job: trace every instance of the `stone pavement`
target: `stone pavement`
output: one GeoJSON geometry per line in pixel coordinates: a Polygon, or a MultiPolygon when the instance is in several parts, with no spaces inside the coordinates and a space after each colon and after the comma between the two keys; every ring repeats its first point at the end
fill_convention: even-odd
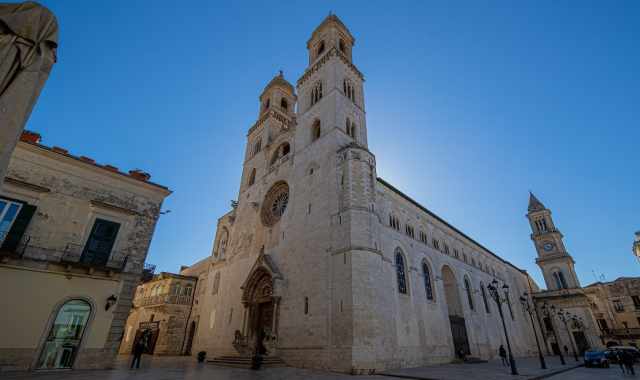
{"type": "MultiPolygon", "coordinates": [[[[510,376],[508,368],[502,366],[499,361],[491,361],[487,363],[469,364],[450,364],[388,371],[383,374],[368,376],[352,376],[344,374],[313,370],[286,367],[282,368],[270,368],[258,371],[221,367],[205,363],[199,365],[192,357],[155,357],[144,355],[142,361],[142,368],[138,370],[128,370],[129,356],[120,357],[114,370],[68,370],[25,372],[10,372],[0,373],[0,379],[5,380],[116,380],[262,380],[355,380],[383,380],[418,379],[467,380],[472,379],[493,380],[536,379],[550,376],[554,371],[563,370],[567,371],[579,364],[572,360],[567,362],[567,366],[560,366],[556,358],[547,358],[549,369],[541,372],[536,358],[517,359],[520,376],[510,376]]],[[[570,379],[566,375],[578,370],[574,369],[553,378],[570,379]]],[[[596,374],[597,369],[588,369],[587,374],[596,374]]],[[[584,377],[571,377],[571,379],[589,379],[584,377]]],[[[620,375],[619,369],[610,374],[620,375]]]]}
{"type": "Polygon", "coordinates": [[[620,369],[617,365],[612,365],[610,369],[594,368],[587,368],[583,367],[565,373],[550,377],[549,380],[627,380],[634,380],[632,379],[640,380],[640,373],[636,365],[636,373],[635,377],[631,375],[623,375],[620,369]]]}
{"type": "Polygon", "coordinates": [[[583,364],[582,361],[577,362],[572,358],[566,360],[566,365],[561,365],[557,357],[545,357],[547,369],[545,370],[540,369],[539,358],[534,358],[518,358],[516,362],[519,375],[511,375],[509,367],[503,366],[500,360],[493,360],[483,363],[447,364],[421,367],[415,368],[407,368],[385,371],[380,374],[408,379],[431,380],[467,380],[471,379],[496,380],[503,380],[525,379],[529,380],[546,378],[556,373],[569,371],[583,364]]]}

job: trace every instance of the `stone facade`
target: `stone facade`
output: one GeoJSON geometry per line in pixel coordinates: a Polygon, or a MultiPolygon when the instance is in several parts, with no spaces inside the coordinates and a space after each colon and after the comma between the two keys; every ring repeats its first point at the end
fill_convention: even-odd
{"type": "Polygon", "coordinates": [[[453,361],[459,348],[473,356],[488,359],[496,356],[498,346],[505,343],[497,307],[485,292],[487,286],[494,278],[511,286],[510,306],[502,305],[513,349],[516,356],[533,355],[536,351],[530,322],[517,299],[521,293],[538,289],[528,275],[376,176],[376,158],[367,145],[363,75],[354,65],[352,50],[356,39],[336,16],[331,15],[314,31],[308,42],[309,65],[294,87],[279,73],[261,93],[258,120],[249,128],[238,197],[231,211],[219,218],[211,257],[198,264],[203,290],[193,320],[198,322],[193,352],[206,351],[208,356],[250,355],[258,348],[295,366],[321,368],[354,373],[369,373],[384,369],[453,361]]]}
{"type": "Polygon", "coordinates": [[[62,366],[76,368],[105,368],[110,366],[117,352],[135,287],[143,270],[143,265],[164,198],[170,194],[168,188],[149,182],[149,175],[140,171],[124,173],[109,165],[100,165],[88,157],[77,157],[62,148],[41,145],[39,135],[25,131],[12,156],[0,197],[4,224],[0,225],[0,286],[2,293],[0,304],[0,369],[29,369],[62,366]],[[64,336],[64,347],[56,345],[60,336],[64,336]]]}
{"type": "Polygon", "coordinates": [[[120,347],[120,354],[130,354],[139,332],[148,329],[152,330],[152,343],[148,350],[148,354],[163,355],[180,355],[189,350],[185,345],[185,336],[187,332],[187,324],[192,310],[193,296],[197,283],[197,278],[162,272],[149,281],[139,285],[136,289],[132,308],[125,327],[125,335],[120,347]]]}
{"type": "Polygon", "coordinates": [[[604,344],[636,345],[640,347],[640,278],[622,277],[610,282],[599,282],[588,285],[584,289],[590,301],[593,314],[598,324],[604,344]]]}

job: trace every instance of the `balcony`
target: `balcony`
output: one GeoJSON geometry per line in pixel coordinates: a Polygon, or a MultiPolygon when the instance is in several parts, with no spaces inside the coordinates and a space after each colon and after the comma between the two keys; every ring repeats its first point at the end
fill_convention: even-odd
{"type": "Polygon", "coordinates": [[[175,305],[191,305],[192,299],[192,295],[176,295],[163,294],[159,295],[139,298],[133,299],[134,306],[138,307],[170,304],[175,305]]]}
{"type": "Polygon", "coordinates": [[[97,270],[105,272],[110,274],[118,272],[141,273],[143,269],[143,264],[137,260],[131,259],[128,252],[118,251],[112,251],[107,260],[92,260],[85,255],[83,257],[84,246],[72,243],[66,243],[58,236],[49,237],[48,241],[53,245],[57,245],[60,247],[44,247],[43,240],[26,235],[22,237],[17,245],[12,249],[4,249],[0,250],[0,261],[3,263],[20,264],[21,261],[27,260],[57,264],[64,266],[68,272],[75,268],[86,269],[90,274],[97,270]]]}
{"type": "Polygon", "coordinates": [[[629,338],[631,339],[636,338],[640,338],[640,328],[617,328],[615,329],[609,329],[605,331],[602,331],[606,334],[604,335],[612,336],[629,338]]]}

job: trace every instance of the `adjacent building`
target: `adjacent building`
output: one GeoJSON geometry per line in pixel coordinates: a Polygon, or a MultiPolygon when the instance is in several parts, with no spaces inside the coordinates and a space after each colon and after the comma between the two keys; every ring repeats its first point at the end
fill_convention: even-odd
{"type": "Polygon", "coordinates": [[[126,324],[125,336],[118,351],[122,354],[130,354],[138,339],[145,329],[151,332],[147,353],[159,355],[180,355],[188,352],[190,348],[184,346],[188,320],[192,309],[193,297],[197,282],[197,277],[187,276],[162,272],[149,281],[139,285],[136,289],[132,308],[126,324]]]}
{"type": "Polygon", "coordinates": [[[89,157],[73,155],[63,148],[42,145],[38,134],[25,131],[11,157],[0,196],[0,308],[0,369],[105,368],[111,365],[117,352],[131,304],[134,288],[138,284],[163,201],[171,193],[167,188],[150,181],[150,175],[139,170],[123,172],[112,166],[99,164],[89,157]]]}
{"type": "Polygon", "coordinates": [[[631,345],[640,346],[640,278],[622,277],[610,282],[598,282],[588,285],[584,289],[591,303],[591,307],[597,322],[603,344],[608,346],[615,345],[631,345]]]}
{"type": "Polygon", "coordinates": [[[364,76],[358,69],[353,52],[355,38],[337,16],[331,14],[315,29],[307,43],[308,66],[294,87],[280,72],[267,85],[259,96],[257,120],[247,131],[246,148],[237,201],[229,212],[219,218],[212,254],[201,276],[203,293],[191,320],[197,324],[193,351],[206,351],[208,357],[248,356],[260,348],[294,366],[321,368],[354,373],[368,373],[387,368],[407,367],[454,361],[460,352],[483,359],[496,357],[499,345],[506,343],[496,304],[489,297],[487,285],[496,279],[510,287],[508,302],[502,305],[515,356],[532,356],[536,349],[532,327],[517,298],[537,289],[527,274],[376,175],[376,157],[368,147],[364,76]]]}

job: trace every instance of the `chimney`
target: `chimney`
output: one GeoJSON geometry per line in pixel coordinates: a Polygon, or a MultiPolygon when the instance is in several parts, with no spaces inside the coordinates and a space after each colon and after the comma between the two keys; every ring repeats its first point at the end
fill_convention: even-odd
{"type": "Polygon", "coordinates": [[[150,174],[139,169],[134,169],[136,170],[130,170],[129,173],[130,176],[138,180],[146,182],[151,178],[150,174]]]}
{"type": "Polygon", "coordinates": [[[37,133],[28,130],[24,130],[21,135],[20,137],[20,141],[21,141],[34,144],[39,144],[41,140],[41,135],[37,133]]]}

